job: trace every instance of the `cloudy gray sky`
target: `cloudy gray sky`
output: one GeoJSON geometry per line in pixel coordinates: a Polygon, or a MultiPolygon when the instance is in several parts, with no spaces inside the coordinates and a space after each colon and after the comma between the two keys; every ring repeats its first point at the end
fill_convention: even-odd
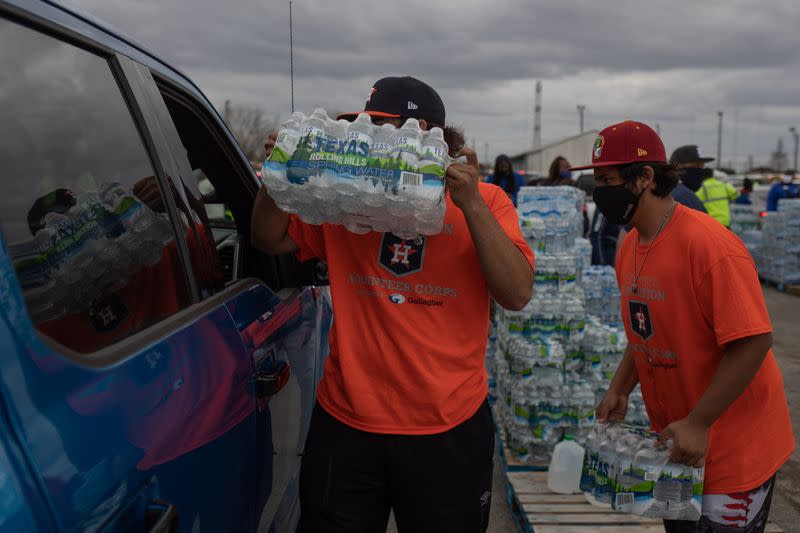
{"type": "MultiPolygon", "coordinates": [[[[546,143],[578,132],[577,104],[586,105],[585,123],[587,130],[628,118],[659,125],[669,152],[681,143],[696,143],[710,156],[716,153],[717,111],[724,111],[723,160],[743,166],[751,154],[757,163],[766,163],[781,136],[791,160],[793,141],[787,127],[800,124],[800,6],[793,0],[672,0],[668,2],[610,1],[470,0],[294,0],[295,109],[308,112],[318,105],[333,110],[360,110],[373,81],[384,75],[411,74],[428,82],[440,92],[447,108],[448,122],[463,126],[483,159],[487,142],[489,156],[526,150],[531,144],[533,85],[538,78],[543,84],[542,138],[546,143]]],[[[284,118],[290,112],[288,0],[70,0],[71,4],[109,22],[178,66],[196,81],[217,107],[227,99],[237,104],[257,106],[284,118]]]]}

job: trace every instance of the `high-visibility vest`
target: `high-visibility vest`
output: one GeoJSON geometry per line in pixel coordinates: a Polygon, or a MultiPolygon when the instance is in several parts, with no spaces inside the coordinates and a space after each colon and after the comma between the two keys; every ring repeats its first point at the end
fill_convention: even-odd
{"type": "Polygon", "coordinates": [[[730,201],[734,200],[738,197],[739,193],[736,189],[729,184],[725,183],[714,178],[705,179],[697,192],[697,196],[703,203],[709,215],[716,219],[726,227],[730,227],[730,201]]]}

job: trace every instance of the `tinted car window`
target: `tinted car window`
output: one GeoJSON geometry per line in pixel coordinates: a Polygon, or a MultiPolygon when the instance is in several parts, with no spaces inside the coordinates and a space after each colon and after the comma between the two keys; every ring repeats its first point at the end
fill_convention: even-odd
{"type": "Polygon", "coordinates": [[[235,229],[233,214],[222,202],[232,185],[238,185],[236,173],[218,139],[213,134],[202,119],[200,114],[190,104],[176,99],[168,94],[163,94],[169,112],[186,153],[193,174],[187,178],[181,192],[187,197],[176,200],[178,205],[184,202],[191,207],[198,220],[202,222],[201,231],[194,232],[198,239],[193,245],[187,232],[191,254],[194,246],[197,259],[193,253],[192,261],[193,271],[202,295],[207,295],[224,286],[224,269],[217,254],[211,227],[235,229]],[[205,203],[203,194],[208,198],[215,198],[214,202],[205,203]]]}
{"type": "Polygon", "coordinates": [[[28,309],[38,330],[71,349],[84,353],[101,349],[172,314],[190,304],[184,272],[175,245],[175,237],[148,154],[107,60],[25,27],[0,19],[0,148],[0,173],[3,193],[0,197],[0,224],[22,286],[28,309]]]}

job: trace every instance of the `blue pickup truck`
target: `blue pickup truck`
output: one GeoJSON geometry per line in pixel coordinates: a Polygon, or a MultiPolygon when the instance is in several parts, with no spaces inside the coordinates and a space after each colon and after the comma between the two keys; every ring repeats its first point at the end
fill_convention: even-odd
{"type": "Polygon", "coordinates": [[[141,46],[81,14],[48,1],[0,0],[0,475],[0,531],[292,532],[299,515],[297,492],[299,466],[327,341],[332,312],[324,293],[324,265],[299,263],[292,257],[265,257],[250,246],[250,212],[259,184],[247,159],[214,108],[189,79],[141,46]]]}

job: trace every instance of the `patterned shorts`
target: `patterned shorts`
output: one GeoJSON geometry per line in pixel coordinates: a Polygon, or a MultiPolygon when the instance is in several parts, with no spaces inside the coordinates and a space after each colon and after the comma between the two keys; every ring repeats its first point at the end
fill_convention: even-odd
{"type": "Polygon", "coordinates": [[[763,533],[766,526],[770,509],[775,480],[774,476],[761,486],[748,492],[725,494],[709,494],[703,496],[703,507],[701,519],[697,522],[687,521],[664,521],[666,533],[763,533]]]}

